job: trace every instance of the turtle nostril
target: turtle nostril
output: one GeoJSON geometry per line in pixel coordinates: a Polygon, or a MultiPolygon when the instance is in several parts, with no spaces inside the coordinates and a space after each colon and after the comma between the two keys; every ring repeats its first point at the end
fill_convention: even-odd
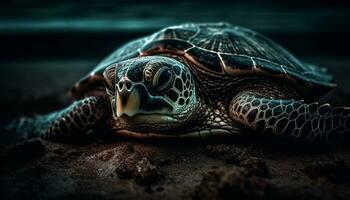
{"type": "Polygon", "coordinates": [[[121,82],[120,82],[118,83],[119,89],[120,91],[123,87],[123,83],[121,82]]]}
{"type": "Polygon", "coordinates": [[[132,85],[131,82],[126,82],[125,85],[126,89],[129,90],[130,90],[132,85]]]}

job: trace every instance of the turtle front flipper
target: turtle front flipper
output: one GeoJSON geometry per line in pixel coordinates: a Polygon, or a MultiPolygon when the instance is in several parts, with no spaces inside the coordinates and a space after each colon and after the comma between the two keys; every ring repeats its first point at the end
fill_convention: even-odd
{"type": "Polygon", "coordinates": [[[230,106],[230,115],[236,122],[248,127],[258,132],[276,135],[280,135],[289,137],[304,141],[320,143],[328,143],[350,141],[350,109],[346,107],[331,108],[328,104],[319,105],[316,101],[316,103],[307,104],[302,101],[289,100],[285,99],[276,99],[264,97],[253,92],[243,92],[232,99],[230,106]]]}
{"type": "Polygon", "coordinates": [[[97,97],[88,97],[88,98],[75,102],[71,105],[63,110],[51,113],[46,115],[40,116],[33,118],[21,118],[11,123],[6,129],[13,130],[17,133],[24,134],[21,136],[25,138],[42,137],[45,139],[54,140],[63,140],[67,138],[77,137],[79,135],[85,133],[90,129],[94,128],[97,124],[105,119],[108,113],[105,107],[106,103],[104,102],[103,98],[97,97]]]}

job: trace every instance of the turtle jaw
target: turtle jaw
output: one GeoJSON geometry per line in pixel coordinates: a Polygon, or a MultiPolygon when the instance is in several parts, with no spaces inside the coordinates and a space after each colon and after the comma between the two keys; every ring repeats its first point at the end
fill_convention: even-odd
{"type": "Polygon", "coordinates": [[[111,100],[112,105],[114,118],[121,118],[119,119],[128,118],[129,123],[132,118],[138,119],[142,116],[153,115],[163,115],[172,114],[173,108],[163,97],[157,96],[153,96],[147,91],[147,87],[140,83],[133,83],[130,88],[118,88],[116,91],[115,97],[112,98],[116,100],[111,100]]]}
{"type": "Polygon", "coordinates": [[[153,132],[162,135],[169,135],[169,133],[177,134],[177,132],[186,131],[182,127],[194,126],[193,122],[197,120],[191,121],[196,117],[193,115],[199,115],[198,110],[200,106],[198,101],[191,101],[191,104],[186,109],[179,113],[174,112],[176,105],[172,104],[165,98],[161,96],[153,96],[149,93],[144,85],[140,84],[141,85],[134,85],[130,91],[116,91],[115,100],[111,101],[114,105],[113,114],[114,118],[118,120],[123,128],[129,131],[141,133],[148,133],[153,132]]]}
{"type": "Polygon", "coordinates": [[[126,124],[135,126],[135,125],[154,124],[158,124],[175,123],[179,121],[177,119],[167,115],[157,114],[137,114],[131,117],[130,117],[126,115],[123,115],[118,118],[121,122],[126,124]]]}
{"type": "Polygon", "coordinates": [[[116,89],[115,97],[112,97],[111,104],[112,102],[113,117],[118,120],[123,124],[130,129],[140,129],[140,127],[147,128],[147,126],[152,126],[153,128],[155,124],[165,124],[174,123],[178,122],[177,118],[171,116],[173,110],[173,106],[164,98],[159,96],[154,96],[149,93],[145,85],[140,83],[132,83],[129,88],[123,87],[116,89]]]}
{"type": "Polygon", "coordinates": [[[138,137],[142,135],[148,135],[152,134],[157,137],[170,137],[175,136],[177,137],[181,135],[184,136],[195,131],[200,129],[205,123],[203,120],[207,118],[203,115],[203,108],[206,107],[201,106],[202,102],[198,101],[190,107],[187,111],[180,114],[173,114],[175,113],[165,114],[154,113],[144,114],[140,113],[130,116],[123,114],[119,117],[115,118],[118,122],[118,133],[122,131],[130,133],[134,137],[138,137]]]}

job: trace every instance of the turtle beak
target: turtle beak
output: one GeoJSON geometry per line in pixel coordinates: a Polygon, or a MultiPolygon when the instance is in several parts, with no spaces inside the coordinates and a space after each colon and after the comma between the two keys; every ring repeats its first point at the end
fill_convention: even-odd
{"type": "Polygon", "coordinates": [[[133,117],[140,114],[146,115],[153,114],[168,114],[172,112],[173,108],[163,97],[153,96],[148,92],[146,87],[141,83],[131,84],[131,87],[124,87],[116,90],[115,101],[113,102],[114,106],[113,112],[115,117],[120,118],[125,117],[123,116],[129,117],[133,117]]]}
{"type": "Polygon", "coordinates": [[[131,117],[138,113],[140,106],[140,95],[137,89],[134,87],[131,91],[124,89],[120,90],[122,91],[117,91],[116,96],[116,116],[119,117],[123,115],[124,114],[130,117],[131,117]]]}

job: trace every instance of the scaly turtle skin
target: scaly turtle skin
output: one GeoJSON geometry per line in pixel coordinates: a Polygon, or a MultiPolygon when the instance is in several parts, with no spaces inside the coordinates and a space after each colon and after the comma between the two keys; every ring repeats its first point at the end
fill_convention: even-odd
{"type": "Polygon", "coordinates": [[[78,100],[65,110],[38,117],[32,121],[30,126],[20,123],[17,128],[30,132],[35,132],[48,139],[64,139],[84,133],[99,126],[104,126],[116,133],[138,137],[201,137],[221,135],[235,135],[251,130],[259,133],[287,137],[305,141],[325,143],[345,141],[350,136],[350,113],[348,107],[331,108],[328,104],[320,105],[314,102],[335,85],[326,70],[313,65],[302,63],[290,53],[274,42],[260,34],[249,29],[233,26],[226,23],[208,23],[206,24],[185,24],[166,28],[151,35],[131,42],[118,49],[105,59],[84,78],[75,85],[71,92],[78,100]]]}

